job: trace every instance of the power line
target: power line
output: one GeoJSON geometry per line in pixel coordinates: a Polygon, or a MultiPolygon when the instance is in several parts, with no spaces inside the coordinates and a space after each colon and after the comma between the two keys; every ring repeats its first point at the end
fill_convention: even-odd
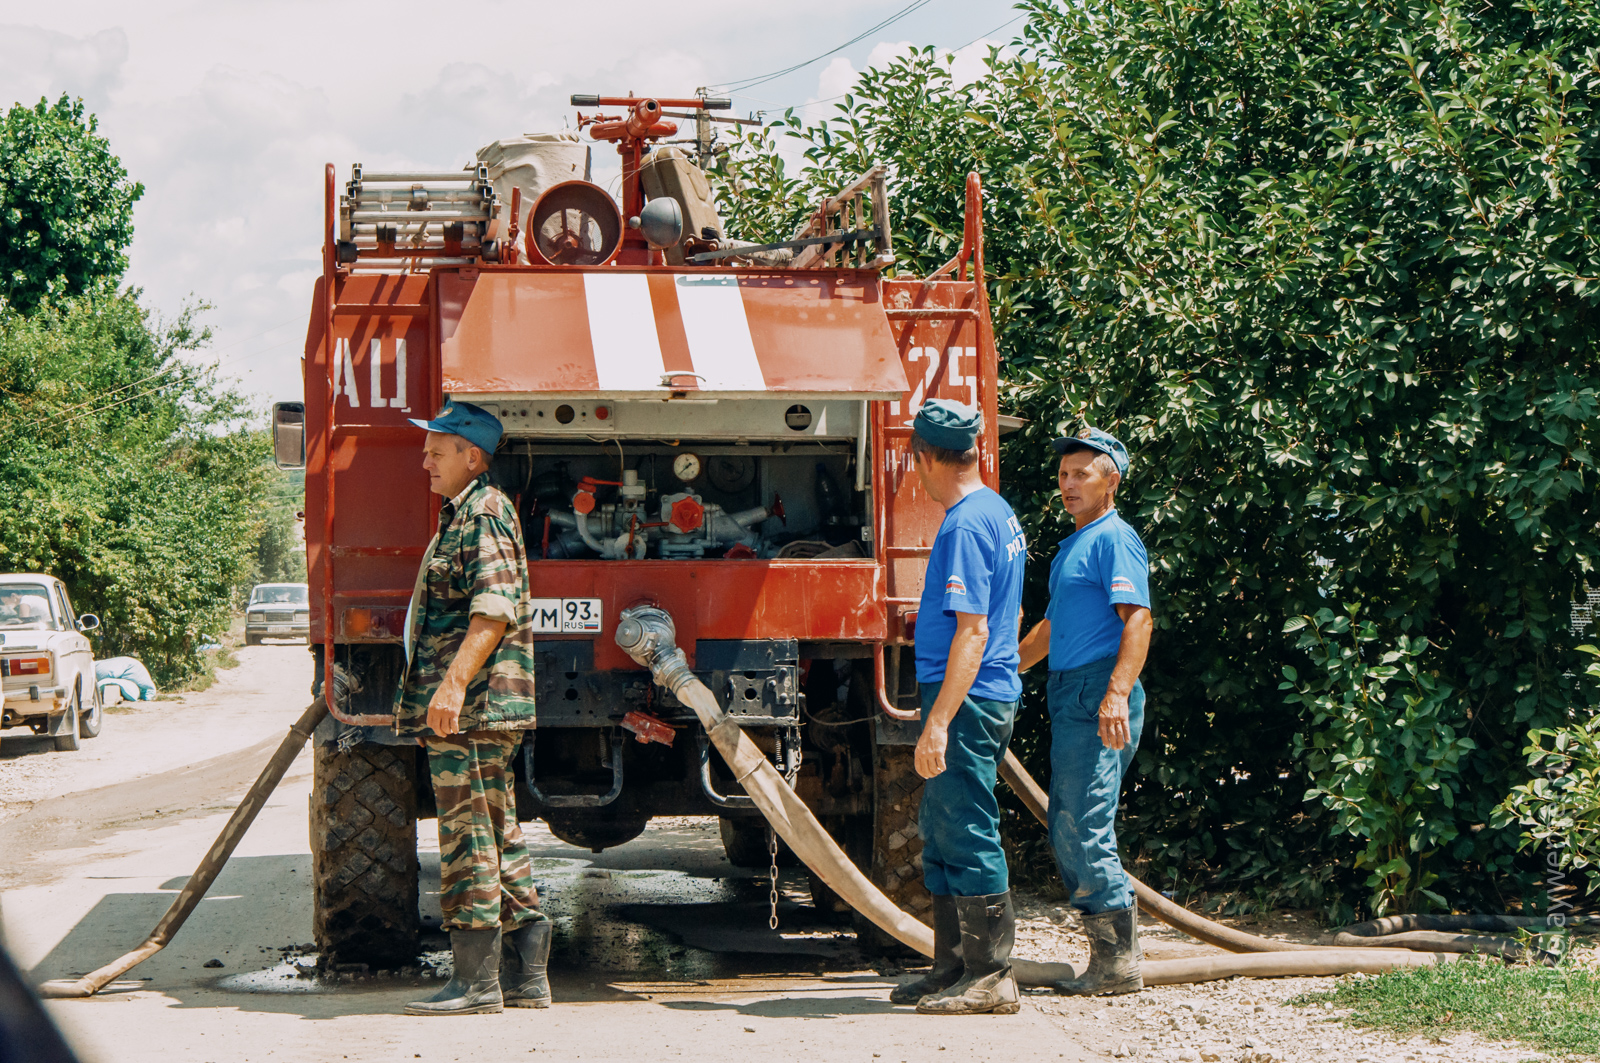
{"type": "MultiPolygon", "coordinates": [[[[1012,25],[1026,17],[1025,13],[1013,17],[961,45],[939,50],[948,53],[958,52],[1012,25]]],[[[812,107],[837,101],[853,94],[853,92],[846,92],[830,97],[791,106],[798,108],[812,107]]],[[[774,107],[780,106],[772,101],[756,98],[743,92],[733,91],[730,95],[740,96],[758,103],[767,103],[774,107]]],[[[757,111],[756,114],[763,114],[767,111],[757,111]]]]}
{"type": "Polygon", "coordinates": [[[804,61],[770,73],[728,82],[718,87],[725,91],[741,88],[751,88],[799,70],[855,44],[925,6],[933,0],[914,0],[899,11],[834,48],[804,61]]]}

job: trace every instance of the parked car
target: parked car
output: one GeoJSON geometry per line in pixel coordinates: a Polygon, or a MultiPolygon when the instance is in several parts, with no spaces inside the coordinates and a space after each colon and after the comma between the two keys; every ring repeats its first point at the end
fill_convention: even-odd
{"type": "Polygon", "coordinates": [[[76,615],[64,585],[56,578],[40,574],[0,574],[0,691],[3,695],[0,730],[26,725],[35,735],[51,736],[58,751],[78,750],[80,738],[95,738],[100,732],[103,713],[96,680],[93,651],[86,633],[99,628],[100,619],[92,614],[76,615]]]}
{"type": "Polygon", "coordinates": [[[265,638],[286,638],[309,639],[309,612],[308,585],[303,583],[272,583],[258,585],[253,588],[246,614],[245,645],[258,645],[265,638]]]}

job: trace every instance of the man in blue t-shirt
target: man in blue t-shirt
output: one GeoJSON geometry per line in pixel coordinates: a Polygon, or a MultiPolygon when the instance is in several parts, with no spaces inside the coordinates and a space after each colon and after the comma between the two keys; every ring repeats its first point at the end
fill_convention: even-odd
{"type": "Polygon", "coordinates": [[[1021,693],[1017,639],[1027,543],[1010,505],[981,481],[976,442],[982,426],[981,413],[957,403],[932,399],[914,419],[910,452],[923,489],[947,511],[931,548],[915,633],[915,661],[924,726],[914,754],[917,772],[926,779],[919,814],[924,881],[933,899],[934,953],[931,973],[894,990],[893,1003],[917,1003],[919,1012],[939,1014],[1016,1013],[1020,999],[1009,961],[1014,937],[1014,914],[999,833],[999,809],[994,793],[999,762],[1009,741],[1021,693]]]}
{"type": "Polygon", "coordinates": [[[1049,574],[1050,600],[1046,616],[1020,644],[1020,667],[1025,670],[1049,654],[1048,703],[1052,727],[1051,778],[1048,815],[1050,840],[1070,901],[1081,913],[1092,952],[1084,975],[1055,985],[1058,992],[1073,995],[1118,994],[1142,989],[1133,885],[1120,863],[1114,825],[1122,779],[1132,762],[1142,729],[1145,696],[1138,678],[1146,659],[1152,627],[1146,551],[1139,536],[1114,510],[1115,493],[1129,465],[1128,452],[1120,440],[1091,427],[1054,443],[1061,456],[1057,477],[1063,502],[1076,530],[1062,542],[1049,574]]]}

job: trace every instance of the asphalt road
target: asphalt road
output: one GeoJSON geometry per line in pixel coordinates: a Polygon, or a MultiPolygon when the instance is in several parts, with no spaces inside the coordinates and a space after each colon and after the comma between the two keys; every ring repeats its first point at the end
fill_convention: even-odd
{"type": "MultiPolygon", "coordinates": [[[[1054,998],[1026,998],[1019,1016],[957,1019],[921,1016],[887,1002],[894,979],[810,909],[803,878],[787,874],[778,932],[768,930],[765,878],[725,863],[713,818],[658,821],[639,839],[599,855],[566,846],[534,823],[529,830],[539,882],[558,925],[552,973],[557,1005],[549,1010],[446,1019],[406,1018],[400,1008],[439,984],[424,978],[349,974],[335,982],[296,976],[312,933],[306,820],[311,760],[302,754],[196,913],[170,946],[95,999],[50,1002],[50,1011],[88,1062],[407,1059],[740,1060],[1083,1060],[1110,1051],[1119,1004],[1086,1002],[1064,1010],[1054,998]]],[[[55,753],[46,740],[9,737],[0,742],[0,928],[16,961],[35,981],[87,973],[138,944],[161,916],[307,698],[311,664],[303,646],[271,645],[240,649],[241,664],[206,692],[110,713],[102,734],[75,753],[55,753]]],[[[420,825],[426,916],[437,881],[437,848],[431,820],[420,825]]]]}

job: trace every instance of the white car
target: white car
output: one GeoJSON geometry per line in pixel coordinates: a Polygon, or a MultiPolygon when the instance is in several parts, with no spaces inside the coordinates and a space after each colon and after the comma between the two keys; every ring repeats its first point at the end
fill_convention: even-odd
{"type": "Polygon", "coordinates": [[[0,730],[26,725],[34,734],[51,736],[58,751],[78,750],[80,739],[99,735],[103,714],[95,675],[94,654],[85,633],[99,628],[100,619],[92,614],[75,615],[64,585],[52,576],[37,574],[0,574],[0,691],[3,695],[0,730]]]}
{"type": "Polygon", "coordinates": [[[245,645],[258,645],[265,638],[288,638],[309,640],[309,612],[308,585],[303,583],[276,583],[255,585],[246,612],[245,645]]]}

